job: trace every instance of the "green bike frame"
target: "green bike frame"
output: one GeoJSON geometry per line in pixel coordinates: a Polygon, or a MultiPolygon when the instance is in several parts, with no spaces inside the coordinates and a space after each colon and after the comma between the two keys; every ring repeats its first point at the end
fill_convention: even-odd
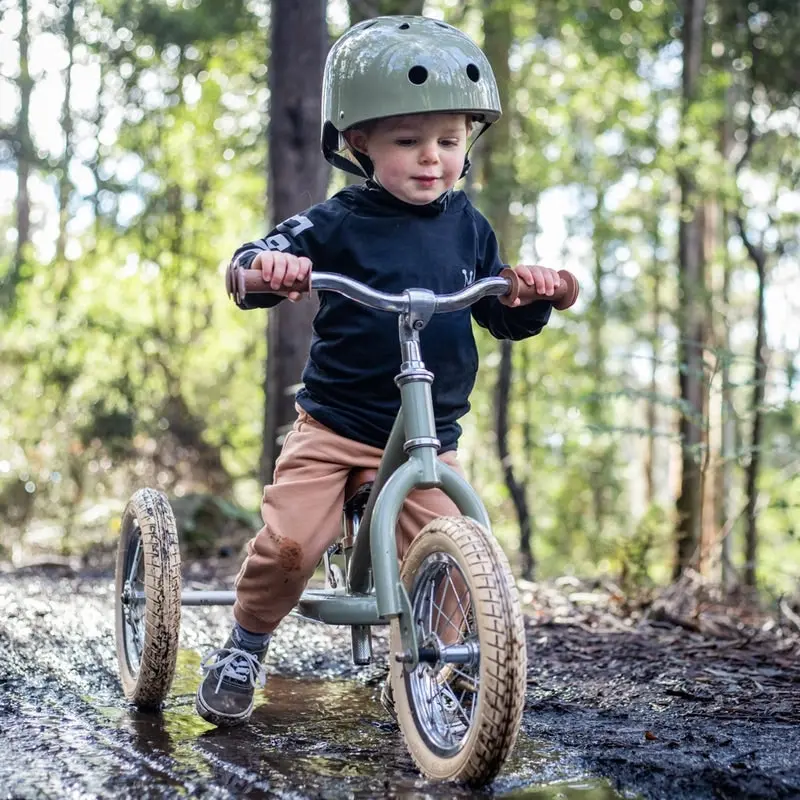
{"type": "Polygon", "coordinates": [[[445,492],[463,514],[490,528],[490,522],[484,505],[472,487],[453,469],[439,460],[431,387],[434,377],[425,367],[420,352],[419,332],[426,326],[434,311],[434,295],[422,290],[409,291],[409,312],[399,315],[400,341],[402,360],[400,372],[395,380],[400,390],[401,403],[359,526],[350,561],[347,578],[347,593],[340,590],[306,590],[298,603],[299,614],[324,622],[357,626],[383,624],[398,616],[407,668],[413,669],[419,662],[409,598],[400,579],[396,540],[397,520],[404,503],[411,490],[437,488],[445,492]]]}

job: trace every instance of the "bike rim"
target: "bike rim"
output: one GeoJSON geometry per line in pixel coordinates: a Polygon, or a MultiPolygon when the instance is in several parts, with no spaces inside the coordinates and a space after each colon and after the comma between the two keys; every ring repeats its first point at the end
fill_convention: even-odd
{"type": "Polygon", "coordinates": [[[124,648],[128,669],[131,675],[137,675],[140,668],[145,635],[144,564],[141,532],[138,521],[134,518],[131,524],[132,528],[128,537],[123,568],[124,581],[122,589],[121,606],[124,648]]]}
{"type": "MultiPolygon", "coordinates": [[[[445,757],[454,756],[463,746],[477,717],[480,655],[468,663],[449,663],[421,664],[405,677],[417,728],[431,750],[445,757]]],[[[438,646],[474,644],[473,651],[479,653],[477,631],[474,618],[474,607],[464,575],[454,558],[444,553],[434,553],[425,558],[417,572],[411,592],[412,611],[420,643],[436,642],[438,646]]]]}

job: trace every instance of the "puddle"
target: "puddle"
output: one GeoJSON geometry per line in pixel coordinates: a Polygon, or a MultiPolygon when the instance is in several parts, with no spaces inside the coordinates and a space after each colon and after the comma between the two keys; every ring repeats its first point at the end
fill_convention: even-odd
{"type": "Polygon", "coordinates": [[[214,786],[234,792],[238,796],[361,798],[380,796],[403,798],[449,798],[472,797],[534,798],[552,800],[618,800],[623,797],[606,782],[578,776],[556,751],[521,734],[512,757],[490,788],[481,792],[452,785],[434,785],[422,780],[407,753],[400,733],[387,718],[377,699],[379,688],[350,680],[316,680],[271,676],[264,691],[259,694],[249,726],[221,731],[202,721],[194,711],[194,693],[198,680],[199,656],[195,651],[181,651],[172,694],[162,714],[144,714],[129,710],[106,718],[129,736],[137,752],[169,759],[171,778],[189,779],[195,789],[214,786]]]}
{"type": "Polygon", "coordinates": [[[110,584],[76,584],[72,581],[0,581],[0,606],[5,611],[0,628],[0,648],[5,654],[0,665],[0,797],[138,800],[143,797],[228,799],[253,798],[370,800],[376,797],[423,799],[481,797],[580,800],[619,800],[622,796],[604,781],[595,781],[580,763],[550,745],[521,734],[513,755],[491,787],[480,792],[453,785],[434,785],[421,778],[405,748],[402,737],[379,704],[381,668],[355,669],[350,660],[348,632],[291,620],[284,622],[270,650],[267,690],[259,694],[251,725],[221,731],[201,720],[194,708],[201,653],[223,641],[230,627],[230,610],[200,609],[185,617],[176,674],[168,702],[162,714],[139,713],[123,701],[114,652],[113,616],[109,611],[110,584]]]}

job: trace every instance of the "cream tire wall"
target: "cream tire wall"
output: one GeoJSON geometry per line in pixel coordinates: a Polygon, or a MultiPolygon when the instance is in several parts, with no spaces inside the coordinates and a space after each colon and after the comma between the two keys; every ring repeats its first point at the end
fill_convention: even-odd
{"type": "Polygon", "coordinates": [[[181,612],[181,563],[175,519],[167,498],[160,492],[150,489],[141,489],[132,496],[123,515],[118,548],[115,587],[116,648],[123,691],[127,699],[141,709],[155,709],[161,706],[169,691],[174,675],[177,658],[181,612]],[[122,598],[126,577],[126,557],[136,535],[141,537],[145,601],[144,636],[138,669],[131,665],[126,640],[126,623],[122,598]]]}
{"type": "Polygon", "coordinates": [[[425,558],[435,553],[446,553],[457,563],[470,594],[480,652],[478,703],[469,732],[460,749],[452,756],[444,757],[431,750],[417,727],[412,698],[407,690],[404,665],[394,660],[394,653],[402,651],[398,622],[392,620],[390,640],[390,676],[398,721],[408,749],[421,772],[434,781],[458,780],[477,786],[487,783],[496,776],[513,747],[519,730],[524,702],[527,664],[524,625],[517,591],[507,558],[489,532],[475,521],[465,517],[443,517],[429,523],[410,546],[401,569],[401,578],[407,591],[411,592],[415,575],[425,558]]]}

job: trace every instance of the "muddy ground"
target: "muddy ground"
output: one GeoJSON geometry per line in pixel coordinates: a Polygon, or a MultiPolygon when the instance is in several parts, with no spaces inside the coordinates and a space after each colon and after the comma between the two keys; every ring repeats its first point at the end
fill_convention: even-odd
{"type": "Polygon", "coordinates": [[[719,607],[695,598],[681,608],[671,605],[666,611],[684,611],[668,622],[662,618],[671,614],[637,610],[632,616],[609,613],[608,593],[556,593],[533,590],[537,603],[528,619],[529,687],[524,726],[531,737],[544,739],[584,760],[593,774],[607,777],[616,785],[656,798],[800,798],[800,638],[765,617],[719,607]],[[569,604],[569,596],[581,598],[569,604]]]}
{"type": "MultiPolygon", "coordinates": [[[[208,797],[355,798],[521,797],[608,800],[615,798],[800,798],[800,639],[792,629],[762,616],[736,614],[697,601],[669,606],[661,613],[629,607],[611,590],[572,583],[522,586],[527,615],[529,678],[523,729],[515,754],[492,786],[484,792],[430,785],[421,779],[403,748],[402,739],[376,702],[384,667],[385,635],[376,635],[377,664],[357,669],[349,661],[348,632],[289,618],[279,631],[269,654],[270,681],[247,729],[219,733],[193,714],[193,696],[201,653],[222,643],[229,626],[230,608],[184,609],[178,674],[163,714],[139,714],[125,704],[118,685],[113,630],[112,574],[38,568],[0,574],[0,798],[208,797]]],[[[186,571],[185,585],[192,588],[226,588],[231,576],[225,569],[211,577],[205,568],[186,571]]]]}

